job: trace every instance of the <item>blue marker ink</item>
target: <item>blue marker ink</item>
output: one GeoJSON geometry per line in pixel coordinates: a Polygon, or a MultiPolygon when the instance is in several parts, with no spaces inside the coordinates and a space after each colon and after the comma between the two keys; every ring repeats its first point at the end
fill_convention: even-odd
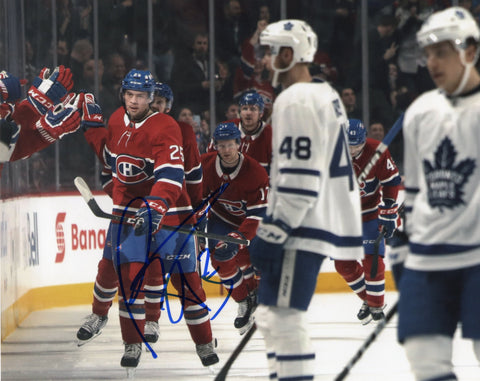
{"type": "MultiPolygon", "coordinates": [[[[127,300],[121,273],[121,243],[122,231],[121,224],[117,234],[116,257],[117,261],[116,266],[119,279],[119,284],[125,307],[138,333],[154,358],[158,357],[151,347],[146,341],[134,319],[131,306],[133,306],[139,294],[145,292],[142,288],[146,270],[152,261],[158,259],[162,267],[162,274],[171,274],[173,268],[177,267],[179,274],[184,274],[179,257],[186,246],[191,235],[188,235],[176,254],[169,272],[165,271],[165,265],[159,253],[160,250],[172,237],[177,236],[177,241],[179,237],[176,231],[171,232],[160,244],[153,253],[151,249],[152,242],[155,242],[155,237],[152,233],[152,218],[150,208],[146,199],[141,198],[147,206],[149,216],[148,220],[149,227],[148,234],[145,235],[146,243],[146,252],[144,264],[139,272],[135,277],[131,286],[132,296],[127,300]]],[[[165,301],[168,314],[170,321],[174,324],[180,321],[183,316],[183,308],[184,304],[187,299],[184,291],[181,295],[169,294],[166,290],[171,277],[164,277],[164,289],[158,292],[161,296],[161,301],[165,301]],[[169,303],[169,295],[174,296],[180,299],[182,304],[182,309],[178,320],[173,320],[169,303]]],[[[214,192],[179,225],[180,229],[190,218],[200,210],[206,206],[206,210],[204,215],[200,219],[191,229],[192,234],[206,216],[207,212],[225,190],[229,184],[225,183],[219,189],[214,192]]],[[[201,278],[211,283],[221,284],[223,282],[215,282],[210,279],[217,272],[215,271],[209,276],[208,267],[208,262],[206,262],[205,275],[201,274],[201,278]]],[[[233,284],[231,284],[226,298],[218,310],[211,319],[212,320],[217,316],[226,304],[230,296],[233,289],[233,284]]],[[[190,292],[194,295],[194,300],[189,299],[194,303],[199,305],[209,311],[208,307],[190,288],[190,292]]],[[[130,204],[140,198],[136,198],[131,200],[123,212],[121,223],[126,220],[126,212],[130,204]]],[[[182,275],[181,279],[182,291],[185,284],[189,287],[184,276],[182,275]]],[[[209,252],[207,249],[207,260],[209,260],[209,252]]],[[[155,291],[148,291],[155,293],[155,291]]]]}

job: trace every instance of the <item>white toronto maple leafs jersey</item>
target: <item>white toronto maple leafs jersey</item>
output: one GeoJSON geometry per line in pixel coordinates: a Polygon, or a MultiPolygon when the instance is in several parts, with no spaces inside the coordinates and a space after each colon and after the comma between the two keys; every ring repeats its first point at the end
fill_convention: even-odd
{"type": "Polygon", "coordinates": [[[477,88],[473,93],[453,99],[448,98],[438,90],[429,91],[418,98],[408,109],[405,115],[403,131],[404,137],[404,149],[406,228],[411,243],[405,266],[409,268],[430,271],[464,268],[480,263],[480,92],[477,88]]]}
{"type": "Polygon", "coordinates": [[[285,222],[294,229],[285,244],[286,249],[304,250],[329,256],[335,259],[359,259],[363,257],[360,195],[350,158],[346,132],[347,120],[346,113],[337,92],[326,83],[297,83],[284,90],[274,102],[272,121],[273,126],[271,180],[267,214],[285,222]]]}

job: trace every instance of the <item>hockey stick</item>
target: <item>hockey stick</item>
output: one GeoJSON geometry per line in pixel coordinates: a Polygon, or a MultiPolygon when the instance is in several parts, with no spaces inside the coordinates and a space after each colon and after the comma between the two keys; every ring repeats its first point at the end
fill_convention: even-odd
{"type": "MultiPolygon", "coordinates": [[[[379,234],[374,243],[374,251],[372,263],[372,267],[371,269],[370,274],[371,280],[375,278],[377,274],[378,266],[379,246],[381,241],[385,236],[386,230],[385,231],[385,226],[382,226],[382,228],[379,234]]],[[[397,210],[398,216],[402,217],[404,214],[404,206],[405,208],[404,201],[397,210]]]]}
{"type": "MultiPolygon", "coordinates": [[[[74,184],[95,216],[112,220],[128,224],[134,224],[136,220],[133,216],[125,219],[121,216],[107,213],[102,210],[95,199],[89,187],[81,177],[76,177],[74,180],[74,184]]],[[[193,228],[192,229],[180,226],[175,226],[161,225],[161,229],[187,234],[191,234],[200,237],[248,246],[251,240],[232,238],[234,237],[219,235],[214,233],[210,233],[197,230],[193,228]]]]}
{"type": "Polygon", "coordinates": [[[230,356],[220,371],[215,378],[214,381],[225,381],[228,373],[231,367],[244,348],[251,338],[255,332],[257,328],[255,322],[239,343],[230,356]]]}
{"type": "MultiPolygon", "coordinates": [[[[389,145],[401,129],[403,125],[403,118],[404,114],[402,113],[383,140],[377,147],[375,153],[357,179],[359,183],[363,181],[370,172],[373,167],[378,161],[389,145]]],[[[242,339],[228,359],[215,379],[215,381],[223,381],[225,380],[229,370],[256,330],[256,325],[255,323],[242,339]]],[[[375,334],[373,338],[368,342],[366,346],[362,347],[362,351],[358,357],[354,359],[347,366],[339,376],[335,381],[343,380],[348,373],[350,369],[358,360],[371,343],[381,331],[391,318],[395,312],[398,304],[395,304],[387,315],[385,321],[381,322],[371,336],[375,334]]],[[[384,235],[383,229],[375,241],[375,248],[376,254],[378,257],[378,249],[380,242],[384,235]]],[[[373,267],[375,266],[375,275],[378,267],[378,258],[376,264],[376,265],[372,265],[372,273],[373,271],[373,267]]]]}
{"type": "Polygon", "coordinates": [[[387,314],[384,320],[381,321],[367,338],[362,345],[351,359],[345,366],[341,372],[337,375],[334,381],[343,381],[349,373],[350,371],[362,356],[363,354],[373,342],[377,338],[394,315],[397,311],[398,307],[398,299],[387,314]]]}
{"type": "Polygon", "coordinates": [[[363,170],[358,177],[358,181],[359,183],[363,182],[373,167],[378,161],[382,155],[388,148],[390,144],[396,136],[403,126],[404,113],[402,113],[390,130],[384,138],[378,145],[374,154],[363,170]]]}
{"type": "Polygon", "coordinates": [[[386,230],[384,226],[382,226],[382,228],[379,234],[374,243],[374,251],[373,256],[372,265],[370,273],[370,276],[372,280],[376,277],[378,269],[379,245],[380,246],[380,241],[384,238],[386,230]]]}

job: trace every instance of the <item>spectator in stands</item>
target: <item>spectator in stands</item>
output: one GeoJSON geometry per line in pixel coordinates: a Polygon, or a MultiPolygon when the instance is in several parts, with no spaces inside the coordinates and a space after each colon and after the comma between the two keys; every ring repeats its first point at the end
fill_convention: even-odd
{"type": "Polygon", "coordinates": [[[340,90],[340,96],[346,110],[349,119],[358,119],[362,120],[362,112],[360,108],[357,103],[357,100],[355,92],[352,87],[346,87],[340,90]]]}
{"type": "MultiPolygon", "coordinates": [[[[179,101],[178,104],[189,104],[195,114],[199,114],[203,111],[209,109],[209,91],[210,85],[208,51],[208,35],[205,33],[197,33],[193,39],[192,48],[192,53],[183,58],[175,59],[177,63],[174,67],[172,71],[171,83],[176,97],[179,101]]],[[[224,83],[219,79],[214,79],[215,89],[217,92],[221,91],[224,83]]]]}
{"type": "Polygon", "coordinates": [[[240,64],[241,48],[243,41],[249,37],[251,33],[251,27],[247,15],[243,12],[241,4],[239,0],[224,0],[223,12],[217,20],[216,25],[216,46],[219,58],[229,63],[230,67],[235,69],[240,64]]]}
{"type": "Polygon", "coordinates": [[[98,103],[101,107],[104,119],[108,119],[113,112],[121,105],[120,102],[118,93],[111,93],[104,85],[103,80],[104,66],[102,58],[98,60],[98,67],[96,71],[95,63],[95,59],[89,59],[84,64],[83,75],[82,79],[75,84],[75,88],[78,90],[85,90],[96,95],[98,103]],[[95,88],[95,73],[97,71],[98,84],[98,89],[95,88]]]}
{"type": "Polygon", "coordinates": [[[93,57],[93,46],[91,42],[87,39],[78,39],[73,45],[70,57],[70,66],[73,76],[74,81],[77,82],[82,80],[83,72],[83,67],[85,62],[93,57]]]}
{"type": "Polygon", "coordinates": [[[56,55],[57,53],[57,61],[58,65],[63,65],[67,67],[70,67],[70,54],[69,45],[67,41],[63,39],[59,39],[57,42],[56,55]]]}
{"type": "Polygon", "coordinates": [[[225,109],[224,110],[224,117],[220,118],[222,120],[230,121],[233,119],[239,118],[239,106],[237,101],[231,101],[231,102],[227,104],[225,109]]]}
{"type": "Polygon", "coordinates": [[[367,138],[371,138],[380,141],[382,141],[385,135],[385,131],[384,126],[380,121],[375,121],[371,122],[369,127],[367,131],[367,138]]]}
{"type": "Polygon", "coordinates": [[[195,133],[197,141],[197,145],[200,153],[206,152],[206,146],[208,145],[209,141],[204,142],[205,139],[202,132],[201,127],[201,118],[199,114],[194,114],[191,108],[186,106],[184,106],[179,109],[176,120],[187,123],[191,125],[195,133]]]}
{"type": "Polygon", "coordinates": [[[257,24],[257,28],[251,37],[242,44],[242,51],[241,64],[236,70],[234,82],[234,98],[237,99],[247,90],[255,90],[262,96],[265,106],[264,114],[262,120],[267,121],[271,113],[275,96],[275,92],[271,84],[270,77],[267,67],[267,60],[265,56],[264,48],[259,45],[259,35],[265,29],[268,24],[266,20],[258,20],[257,24]]]}
{"type": "Polygon", "coordinates": [[[416,34],[423,22],[433,11],[433,7],[427,6],[425,2],[416,0],[403,0],[400,4],[395,13],[396,18],[398,19],[399,43],[397,62],[399,70],[399,80],[411,88],[417,88],[417,77],[419,70],[419,61],[420,51],[416,39],[416,34]]]}
{"type": "Polygon", "coordinates": [[[120,90],[121,84],[123,79],[127,73],[127,69],[124,57],[118,53],[113,53],[107,56],[106,62],[105,73],[103,77],[103,83],[105,90],[109,93],[111,98],[115,99],[115,102],[118,108],[121,104],[119,97],[120,90]]]}
{"type": "Polygon", "coordinates": [[[318,50],[314,57],[314,61],[310,65],[309,70],[312,77],[318,79],[326,81],[333,85],[336,81],[338,76],[337,68],[333,64],[331,60],[330,55],[326,51],[318,50]]]}

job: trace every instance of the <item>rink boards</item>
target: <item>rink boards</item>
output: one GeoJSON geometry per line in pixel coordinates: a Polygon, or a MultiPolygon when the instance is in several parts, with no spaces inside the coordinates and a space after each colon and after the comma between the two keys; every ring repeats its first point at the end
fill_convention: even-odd
{"type": "MultiPolygon", "coordinates": [[[[2,340],[16,328],[32,311],[49,308],[91,303],[93,286],[107,231],[109,220],[98,218],[93,215],[81,197],[74,192],[36,197],[15,198],[0,201],[0,232],[2,335],[2,340]]],[[[326,260],[319,275],[316,292],[344,292],[349,290],[343,279],[335,272],[332,261],[326,260]]],[[[202,263],[200,267],[205,278],[203,284],[208,297],[222,296],[224,290],[219,286],[217,276],[209,277],[213,270],[208,264],[202,263]]],[[[112,206],[110,198],[102,194],[97,194],[96,199],[103,210],[110,211],[112,206]]],[[[394,286],[389,271],[386,275],[386,290],[393,290],[394,286]]]]}

